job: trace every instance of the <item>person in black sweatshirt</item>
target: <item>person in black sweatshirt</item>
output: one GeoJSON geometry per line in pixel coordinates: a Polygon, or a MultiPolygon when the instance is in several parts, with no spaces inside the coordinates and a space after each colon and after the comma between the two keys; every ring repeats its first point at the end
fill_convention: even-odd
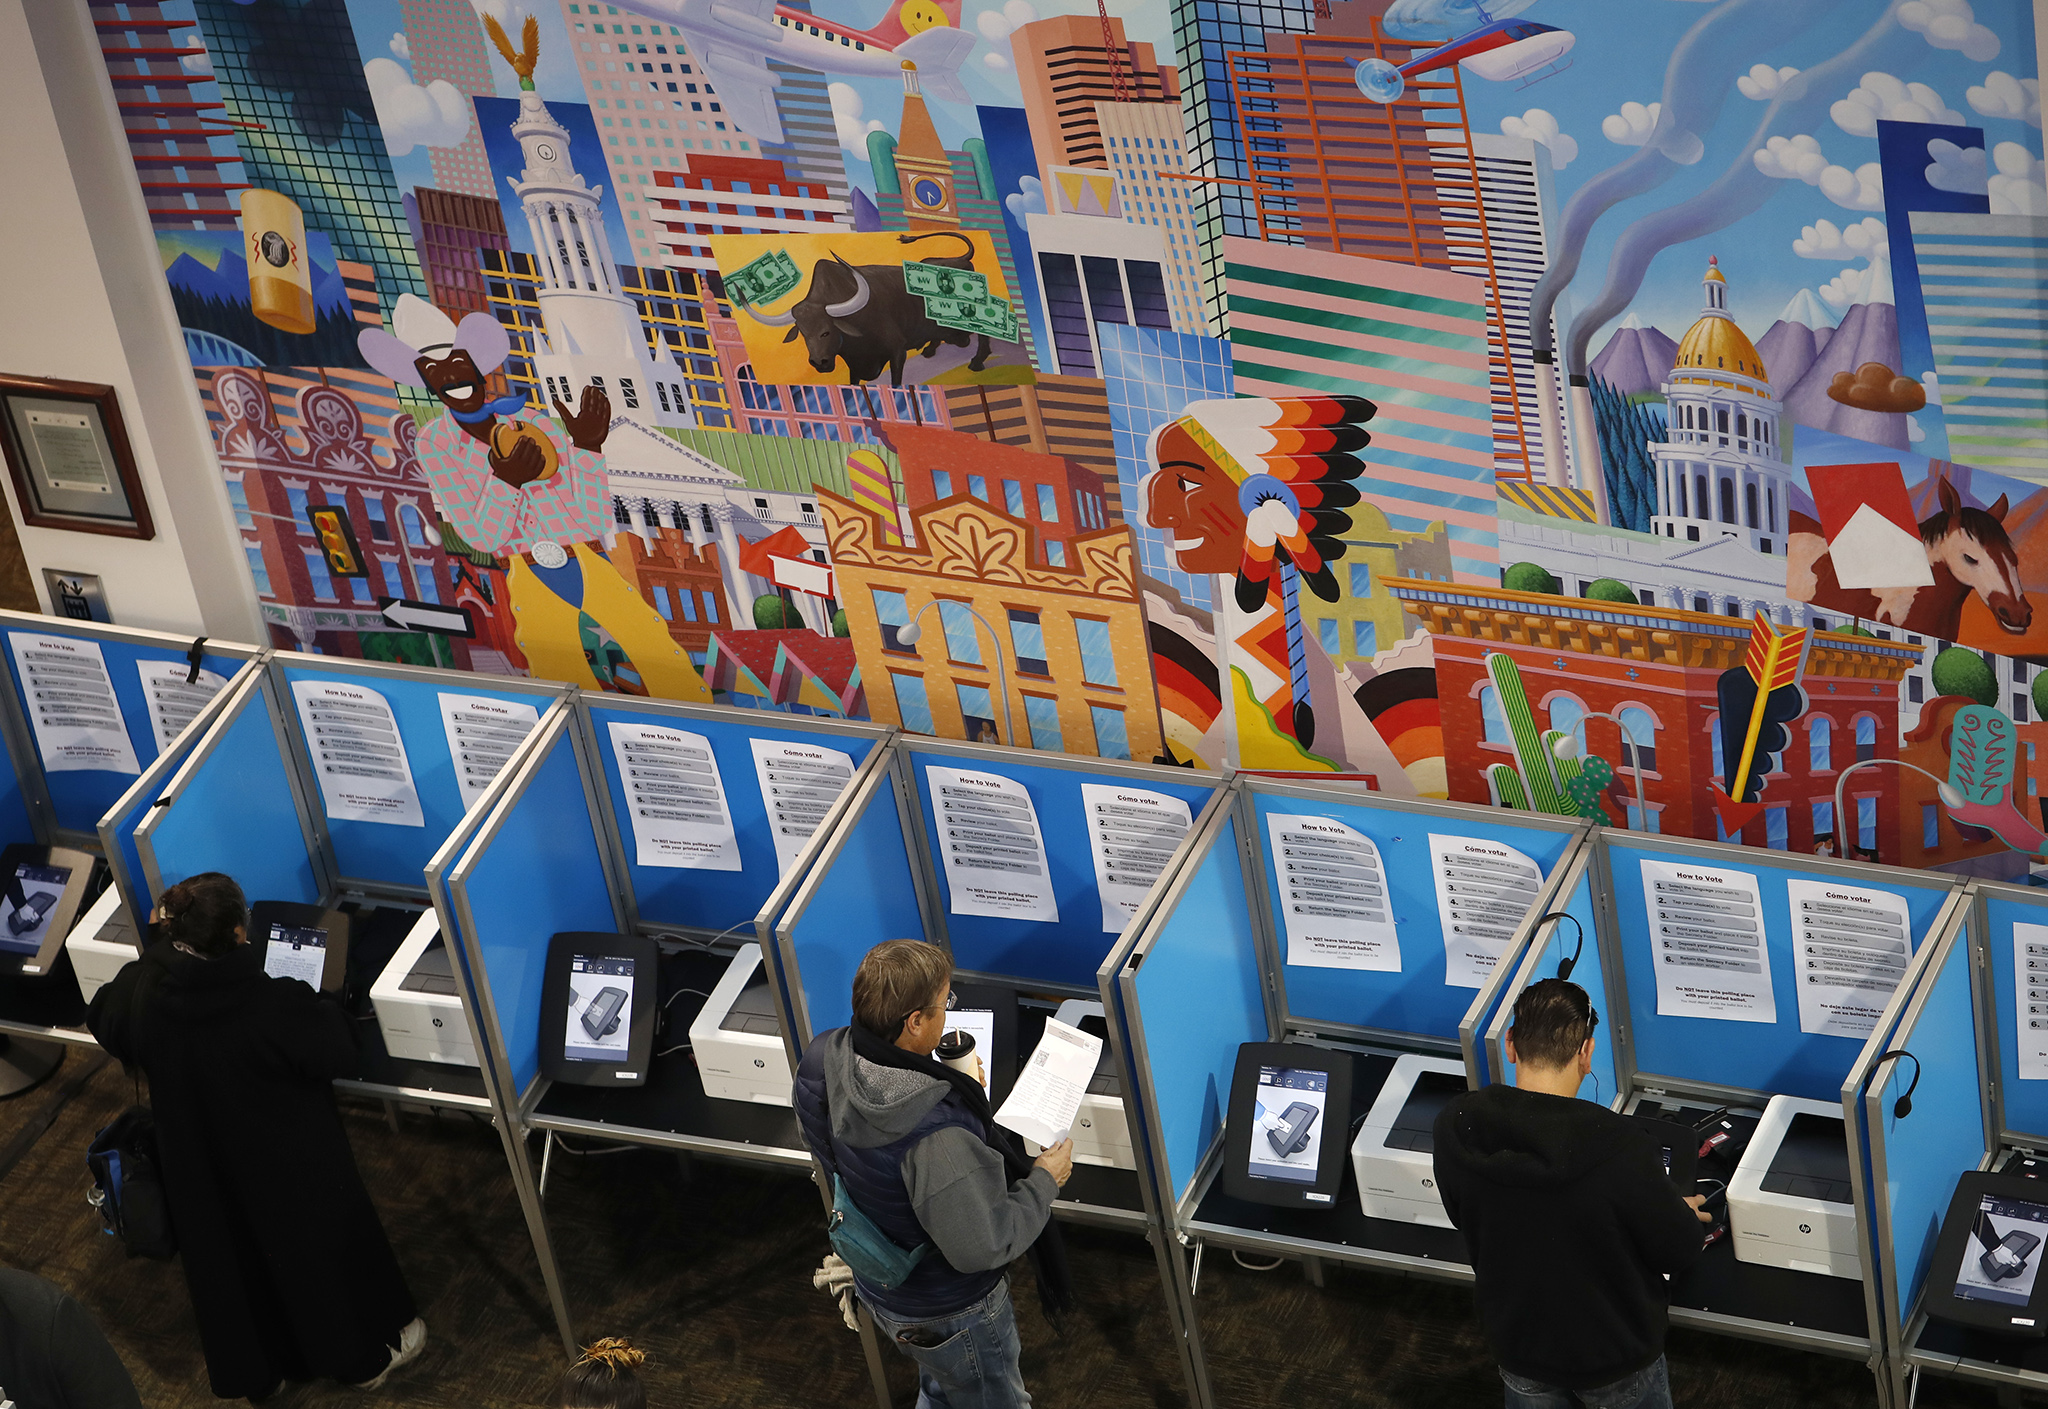
{"type": "Polygon", "coordinates": [[[1680,1197],[1647,1135],[1601,1104],[1575,1096],[1591,1065],[1597,1014],[1585,989],[1564,979],[1546,979],[1528,987],[1516,1002],[1506,1050],[1516,1082],[1465,1093],[1445,1107],[1434,1125],[1434,1171],[1446,1213],[1465,1236],[1474,1271],[1477,1311],[1506,1387],[1506,1409],[1672,1409],[1663,1348],[1667,1325],[1667,1278],[1691,1267],[1703,1251],[1701,1197],[1680,1197]]]}

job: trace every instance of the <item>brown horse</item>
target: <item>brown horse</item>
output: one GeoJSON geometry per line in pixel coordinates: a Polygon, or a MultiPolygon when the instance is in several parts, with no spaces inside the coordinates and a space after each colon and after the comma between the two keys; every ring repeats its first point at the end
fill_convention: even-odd
{"type": "Polygon", "coordinates": [[[1937,483],[1941,509],[1917,525],[1934,583],[1930,586],[1890,588],[1879,591],[1841,587],[1818,522],[1794,512],[1789,525],[1787,590],[1790,598],[1861,619],[1944,640],[1958,637],[1963,607],[1972,592],[1982,599],[2006,634],[2023,635],[2029,630],[2034,612],[2021,586],[2018,555],[2002,523],[2010,506],[2003,495],[1987,511],[1965,505],[1945,476],[1937,483]]]}

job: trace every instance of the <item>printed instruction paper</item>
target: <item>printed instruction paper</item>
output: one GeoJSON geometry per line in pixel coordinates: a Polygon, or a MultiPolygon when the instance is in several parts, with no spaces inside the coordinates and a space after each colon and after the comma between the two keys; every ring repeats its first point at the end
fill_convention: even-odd
{"type": "Polygon", "coordinates": [[[1910,916],[1903,898],[1884,891],[1849,885],[1791,879],[1787,882],[1799,985],[1798,1003],[1801,1032],[1862,1038],[1872,1032],[1889,998],[1902,979],[1911,954],[1910,916]]]}
{"type": "Polygon", "coordinates": [[[722,777],[710,740],[701,734],[658,726],[613,722],[609,726],[610,739],[625,790],[639,865],[670,868],[739,871],[742,865],[722,777]]]}
{"type": "Polygon", "coordinates": [[[1105,932],[1122,934],[1193,823],[1187,802],[1175,797],[1137,789],[1084,783],[1081,787],[1105,932]]]}
{"type": "Polygon", "coordinates": [[[751,743],[757,778],[773,835],[780,877],[794,864],[856,770],[850,754],[816,745],[754,739],[751,743]]]}
{"type": "Polygon", "coordinates": [[[137,662],[138,675],[147,706],[154,738],[159,754],[167,749],[205,706],[225,686],[226,680],[214,671],[202,669],[188,682],[193,673],[189,664],[176,661],[145,660],[137,662]]]}
{"type": "Polygon", "coordinates": [[[2015,992],[2021,997],[2016,1007],[2018,1074],[2022,1080],[2048,1080],[2048,925],[2018,923],[2013,926],[2012,946],[2015,969],[2015,992]]]}
{"type": "Polygon", "coordinates": [[[10,639],[45,772],[97,770],[139,775],[140,769],[98,642],[40,633],[14,632],[10,639]]]}
{"type": "Polygon", "coordinates": [[[950,913],[1055,922],[1059,919],[1040,827],[1031,797],[1021,783],[997,775],[934,766],[927,769],[946,879],[951,896],[950,913]]]}
{"type": "Polygon", "coordinates": [[[322,791],[326,815],[333,820],[373,822],[417,827],[425,825],[414,777],[390,704],[382,694],[366,687],[329,681],[299,680],[292,683],[293,694],[322,791]]]}
{"type": "Polygon", "coordinates": [[[1428,837],[1446,957],[1445,985],[1475,989],[1483,987],[1539,894],[1542,876],[1536,862],[1512,847],[1479,838],[1431,833],[1428,837]]]}
{"type": "Polygon", "coordinates": [[[1704,1017],[1773,1024],[1777,1018],[1759,890],[1755,876],[1745,871],[1647,860],[1639,862],[1652,945],[1660,1015],[1704,1017]]]}
{"type": "Polygon", "coordinates": [[[465,812],[477,803],[522,741],[538,723],[539,711],[534,705],[480,696],[444,692],[437,695],[448,746],[465,812]]]}
{"type": "Polygon", "coordinates": [[[1103,1039],[1049,1018],[1042,1038],[1004,1104],[994,1115],[995,1123],[1047,1148],[1067,1138],[1098,1062],[1103,1039]]]}
{"type": "Polygon", "coordinates": [[[1288,942],[1286,962],[1291,965],[1400,972],[1402,963],[1383,861],[1373,840],[1333,819],[1271,813],[1267,818],[1288,942]]]}

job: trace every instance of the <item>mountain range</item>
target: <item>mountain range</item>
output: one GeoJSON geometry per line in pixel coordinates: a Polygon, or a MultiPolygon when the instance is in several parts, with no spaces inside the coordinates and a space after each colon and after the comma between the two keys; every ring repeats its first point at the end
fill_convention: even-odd
{"type": "Polygon", "coordinates": [[[1591,365],[1590,371],[1625,396],[1657,394],[1675,362],[1678,343],[1654,326],[1645,326],[1633,312],[1619,325],[1607,344],[1591,365]]]}

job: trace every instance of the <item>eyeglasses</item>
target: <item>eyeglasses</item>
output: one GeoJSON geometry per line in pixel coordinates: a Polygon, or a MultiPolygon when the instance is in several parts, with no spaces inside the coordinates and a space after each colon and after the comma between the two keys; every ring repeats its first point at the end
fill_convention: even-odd
{"type": "MultiPolygon", "coordinates": [[[[957,994],[949,989],[943,1007],[949,1011],[954,1010],[957,1006],[957,994]]],[[[906,1012],[899,1021],[899,1026],[903,1023],[907,1023],[909,1017],[930,1011],[929,1007],[922,1007],[906,1012]]]]}

